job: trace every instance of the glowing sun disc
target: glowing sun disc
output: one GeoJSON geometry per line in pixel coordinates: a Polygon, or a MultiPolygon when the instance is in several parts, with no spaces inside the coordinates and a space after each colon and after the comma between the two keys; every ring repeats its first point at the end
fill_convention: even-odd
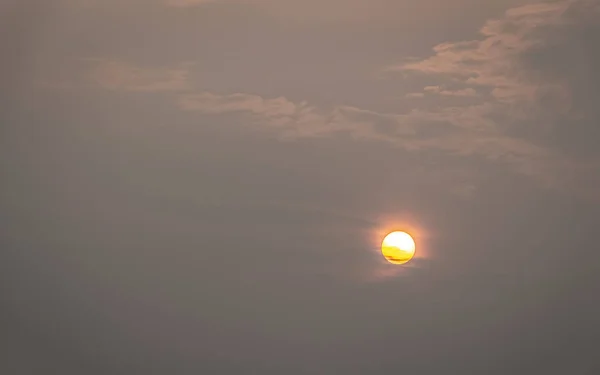
{"type": "Polygon", "coordinates": [[[381,247],[382,253],[387,261],[393,264],[404,264],[411,260],[415,253],[415,243],[412,237],[407,233],[400,231],[397,231],[390,233],[383,239],[381,247]]]}

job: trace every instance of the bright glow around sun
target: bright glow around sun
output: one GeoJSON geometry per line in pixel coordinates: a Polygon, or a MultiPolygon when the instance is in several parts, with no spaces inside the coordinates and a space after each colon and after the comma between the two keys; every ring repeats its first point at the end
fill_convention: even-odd
{"type": "Polygon", "coordinates": [[[394,231],[396,232],[389,233],[383,240],[381,248],[382,248],[382,253],[388,262],[395,264],[402,264],[406,263],[412,259],[415,253],[416,246],[414,240],[408,233],[400,231],[394,231]]]}

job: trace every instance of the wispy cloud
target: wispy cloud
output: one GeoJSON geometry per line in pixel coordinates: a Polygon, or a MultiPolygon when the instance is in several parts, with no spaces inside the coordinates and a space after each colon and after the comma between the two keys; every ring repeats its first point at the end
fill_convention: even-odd
{"type": "Polygon", "coordinates": [[[410,98],[423,98],[427,94],[432,95],[436,95],[458,97],[474,97],[478,96],[477,91],[470,87],[462,89],[452,90],[447,89],[441,86],[427,86],[423,88],[423,92],[417,92],[406,94],[405,97],[410,98]]]}
{"type": "Polygon", "coordinates": [[[182,109],[188,111],[194,111],[205,114],[214,115],[229,113],[238,113],[242,115],[252,115],[259,126],[278,130],[283,137],[307,137],[316,136],[335,131],[337,127],[333,114],[327,114],[315,107],[311,106],[306,102],[295,103],[284,97],[272,98],[264,98],[258,95],[245,93],[221,94],[206,92],[181,95],[178,100],[178,106],[182,109]]]}
{"type": "MultiPolygon", "coordinates": [[[[567,157],[546,141],[552,131],[552,123],[571,120],[574,90],[581,89],[559,74],[547,74],[528,63],[530,57],[555,45],[558,35],[570,35],[563,30],[580,26],[579,18],[585,17],[585,22],[596,22],[600,19],[599,2],[594,0],[564,0],[550,3],[532,4],[508,10],[501,19],[488,21],[481,30],[479,39],[444,43],[434,47],[432,56],[401,63],[385,70],[400,71],[408,80],[413,76],[426,76],[429,83],[433,79],[439,80],[417,92],[406,94],[407,98],[418,99],[420,108],[398,113],[383,113],[353,106],[322,107],[305,101],[293,101],[283,96],[266,97],[250,92],[219,93],[206,91],[191,84],[188,78],[191,66],[184,64],[173,67],[142,67],[128,62],[98,59],[89,60],[93,65],[87,79],[103,89],[139,92],[171,92],[178,107],[183,110],[211,116],[230,115],[242,116],[244,125],[275,133],[282,139],[295,139],[307,137],[326,137],[344,133],[355,138],[381,141],[407,150],[441,152],[457,156],[479,157],[489,161],[510,165],[518,172],[534,177],[547,184],[564,185],[565,170],[580,170],[583,177],[573,173],[570,180],[589,179],[589,173],[598,163],[597,159],[580,160],[567,157]]],[[[559,42],[568,45],[568,38],[559,42]]],[[[180,5],[193,4],[181,1],[180,5]]]]}
{"type": "MultiPolygon", "coordinates": [[[[563,16],[572,2],[567,0],[552,3],[534,4],[508,10],[502,19],[488,21],[480,31],[483,38],[478,40],[451,42],[438,45],[433,48],[434,55],[425,59],[405,63],[388,68],[393,70],[441,76],[461,83],[467,87],[453,94],[474,95],[476,89],[486,90],[497,102],[514,104],[520,101],[532,102],[536,100],[536,95],[545,90],[561,90],[556,84],[537,80],[535,74],[525,71],[521,59],[523,55],[541,44],[548,42],[549,33],[545,32],[550,28],[562,25],[566,22],[563,16]]],[[[445,95],[452,95],[453,92],[442,89],[438,86],[425,87],[425,91],[445,95]]]]}
{"type": "Polygon", "coordinates": [[[221,94],[204,92],[200,93],[181,95],[178,100],[178,106],[182,109],[188,111],[195,111],[203,114],[212,115],[235,113],[248,116],[258,128],[265,128],[278,131],[281,137],[286,139],[295,138],[326,136],[341,132],[349,133],[356,137],[369,138],[376,138],[393,141],[396,135],[414,133],[410,125],[404,126],[400,123],[397,115],[379,113],[349,106],[339,106],[329,109],[320,108],[310,105],[307,101],[294,102],[284,97],[270,98],[264,98],[258,95],[245,93],[221,94]]]}
{"type": "Polygon", "coordinates": [[[305,102],[295,103],[283,97],[266,99],[256,95],[239,93],[227,95],[206,93],[182,95],[177,102],[182,109],[210,115],[233,113],[250,116],[256,127],[273,129],[280,132],[283,138],[294,138],[328,136],[343,132],[349,134],[358,139],[367,139],[383,141],[408,150],[421,151],[433,150],[442,151],[457,155],[479,155],[491,160],[509,163],[529,164],[546,155],[544,150],[521,140],[511,138],[490,132],[466,132],[465,129],[473,129],[484,113],[488,110],[485,106],[471,107],[469,111],[463,111],[450,108],[439,113],[432,113],[415,110],[405,114],[380,113],[355,107],[345,106],[337,106],[328,110],[318,108],[305,102]]]}
{"type": "Polygon", "coordinates": [[[456,90],[451,90],[445,89],[440,86],[426,86],[424,89],[425,92],[446,96],[469,97],[473,97],[477,96],[477,92],[472,88],[468,88],[456,90]]]}
{"type": "MultiPolygon", "coordinates": [[[[425,87],[422,92],[408,93],[405,98],[424,100],[419,118],[449,122],[464,130],[459,139],[448,136],[443,142],[435,140],[437,146],[459,151],[463,146],[466,153],[472,152],[475,145],[495,145],[495,152],[486,147],[488,157],[497,152],[521,160],[517,165],[527,173],[542,176],[556,183],[565,184],[555,175],[564,173],[575,165],[589,165],[599,165],[600,158],[588,152],[584,161],[577,151],[565,154],[568,146],[575,151],[585,143],[585,138],[598,133],[594,130],[600,115],[591,105],[583,106],[592,97],[600,98],[594,79],[597,75],[589,68],[574,72],[572,66],[587,67],[600,50],[600,46],[589,43],[591,34],[599,32],[600,18],[600,2],[596,0],[563,0],[553,2],[533,4],[510,9],[499,19],[488,21],[481,30],[479,39],[443,43],[434,47],[432,56],[421,59],[415,59],[386,68],[387,72],[399,71],[408,79],[422,77],[439,80],[439,84],[425,87]],[[470,101],[450,106],[442,100],[442,96],[471,97],[470,101]],[[566,59],[572,63],[563,69],[551,68],[566,59]],[[577,125],[578,129],[565,133],[565,124],[577,125]],[[461,147],[451,146],[452,141],[461,143],[461,147]],[[448,84],[459,89],[451,90],[445,88],[448,84]],[[556,174],[549,179],[551,170],[556,174]],[[530,164],[532,160],[543,161],[530,164]],[[587,84],[582,74],[588,77],[587,84]],[[431,102],[436,96],[440,100],[431,102]]],[[[589,171],[578,177],[570,175],[578,181],[589,179],[589,171]]]]}
{"type": "Polygon", "coordinates": [[[181,108],[187,110],[194,110],[212,114],[216,114],[230,112],[245,111],[264,115],[268,117],[289,117],[294,115],[306,108],[306,103],[295,104],[283,97],[271,99],[265,99],[260,96],[240,93],[225,95],[203,92],[204,93],[186,95],[181,97],[179,103],[181,108]]]}
{"type": "Polygon", "coordinates": [[[213,3],[220,0],[164,0],[166,1],[166,5],[170,6],[179,7],[186,7],[204,4],[213,3]]]}
{"type": "Polygon", "coordinates": [[[141,67],[133,64],[121,61],[102,59],[89,59],[86,61],[92,64],[87,78],[94,84],[105,89],[139,92],[150,92],[181,91],[189,88],[188,75],[189,64],[182,64],[176,67],[160,68],[141,67]]]}

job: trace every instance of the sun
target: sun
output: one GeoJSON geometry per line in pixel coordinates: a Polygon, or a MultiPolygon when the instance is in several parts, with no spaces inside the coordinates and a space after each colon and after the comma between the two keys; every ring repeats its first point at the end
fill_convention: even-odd
{"type": "Polygon", "coordinates": [[[390,232],[383,240],[381,247],[383,255],[387,261],[393,264],[404,264],[411,260],[414,256],[416,247],[413,238],[408,233],[400,231],[390,232]]]}

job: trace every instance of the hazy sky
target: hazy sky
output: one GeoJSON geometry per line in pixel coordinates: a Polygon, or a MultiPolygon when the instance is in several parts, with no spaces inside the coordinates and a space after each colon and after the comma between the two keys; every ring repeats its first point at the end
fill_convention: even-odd
{"type": "Polygon", "coordinates": [[[597,234],[600,223],[600,0],[290,0],[0,0],[0,323],[0,374],[31,374],[266,374],[310,375],[419,374],[598,374],[600,329],[600,247],[597,234]],[[417,242],[417,257],[405,267],[386,264],[378,249],[383,233],[396,229],[410,230],[417,242]]]}

